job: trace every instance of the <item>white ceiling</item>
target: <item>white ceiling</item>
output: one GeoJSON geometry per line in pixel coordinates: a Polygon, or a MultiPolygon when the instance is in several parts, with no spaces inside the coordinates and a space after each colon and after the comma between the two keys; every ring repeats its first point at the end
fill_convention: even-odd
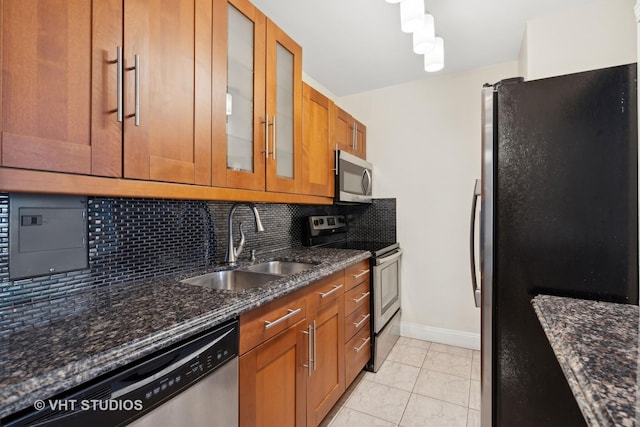
{"type": "Polygon", "coordinates": [[[591,2],[595,0],[425,0],[426,9],[434,16],[437,35],[444,37],[445,51],[445,69],[436,73],[425,73],[423,65],[423,57],[413,53],[411,34],[402,33],[400,29],[399,4],[388,4],[383,0],[253,0],[251,1],[303,47],[303,71],[337,96],[343,96],[419,79],[481,67],[517,59],[527,20],[591,2]]]}

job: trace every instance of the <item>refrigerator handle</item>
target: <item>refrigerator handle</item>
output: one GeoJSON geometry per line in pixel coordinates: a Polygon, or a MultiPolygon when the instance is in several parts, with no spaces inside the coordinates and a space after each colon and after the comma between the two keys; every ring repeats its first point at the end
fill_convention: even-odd
{"type": "Polygon", "coordinates": [[[470,227],[470,262],[472,282],[472,288],[476,307],[480,307],[481,299],[481,290],[478,286],[477,274],[476,273],[475,250],[475,229],[477,205],[477,201],[481,195],[481,181],[477,179],[474,186],[474,191],[472,199],[470,227]]]}

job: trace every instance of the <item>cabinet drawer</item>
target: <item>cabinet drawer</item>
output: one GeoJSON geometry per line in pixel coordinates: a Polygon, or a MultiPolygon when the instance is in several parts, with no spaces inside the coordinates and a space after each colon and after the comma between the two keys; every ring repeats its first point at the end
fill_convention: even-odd
{"type": "Polygon", "coordinates": [[[368,322],[366,328],[364,328],[345,344],[345,377],[347,386],[352,382],[370,359],[371,346],[370,328],[368,322]]]}
{"type": "Polygon", "coordinates": [[[306,303],[305,294],[299,291],[291,295],[283,297],[240,316],[240,354],[243,354],[298,322],[306,317],[306,303]]]}
{"type": "Polygon", "coordinates": [[[370,276],[370,265],[369,260],[365,260],[358,263],[347,268],[345,274],[345,289],[346,291],[365,281],[368,283],[370,276]]]}
{"type": "Polygon", "coordinates": [[[313,312],[322,306],[333,301],[344,294],[344,271],[341,271],[330,276],[320,280],[316,283],[310,286],[307,296],[308,311],[313,312]]]}
{"type": "Polygon", "coordinates": [[[348,315],[352,313],[355,310],[362,306],[369,307],[370,301],[370,285],[368,281],[366,281],[356,286],[356,287],[345,293],[345,313],[348,315]]]}
{"type": "Polygon", "coordinates": [[[352,338],[355,334],[366,326],[370,324],[370,308],[368,304],[358,307],[354,312],[350,314],[345,317],[345,342],[352,338]]]}

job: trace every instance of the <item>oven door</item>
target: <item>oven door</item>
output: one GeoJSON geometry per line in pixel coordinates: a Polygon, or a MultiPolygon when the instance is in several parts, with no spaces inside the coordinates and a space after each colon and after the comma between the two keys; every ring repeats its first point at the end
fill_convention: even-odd
{"type": "Polygon", "coordinates": [[[387,256],[375,259],[373,269],[374,309],[374,329],[376,334],[378,334],[400,307],[401,289],[401,262],[402,250],[398,249],[387,256]]]}

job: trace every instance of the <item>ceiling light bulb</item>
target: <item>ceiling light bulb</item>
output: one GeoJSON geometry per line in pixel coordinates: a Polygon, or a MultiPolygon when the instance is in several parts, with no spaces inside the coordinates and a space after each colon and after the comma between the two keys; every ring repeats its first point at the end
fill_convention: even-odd
{"type": "Polygon", "coordinates": [[[400,3],[401,0],[386,0],[387,3],[394,4],[400,3]]]}
{"type": "Polygon", "coordinates": [[[433,16],[429,14],[424,14],[424,23],[417,30],[413,32],[413,51],[417,54],[424,54],[435,47],[435,35],[434,20],[433,16]]]}
{"type": "Polygon", "coordinates": [[[424,62],[425,70],[428,72],[435,72],[443,69],[444,65],[444,48],[443,39],[440,37],[435,37],[435,46],[432,50],[425,53],[424,62]]]}
{"type": "Polygon", "coordinates": [[[400,4],[401,26],[402,31],[406,33],[410,33],[418,29],[423,24],[425,12],[424,0],[402,0],[400,4]]]}

